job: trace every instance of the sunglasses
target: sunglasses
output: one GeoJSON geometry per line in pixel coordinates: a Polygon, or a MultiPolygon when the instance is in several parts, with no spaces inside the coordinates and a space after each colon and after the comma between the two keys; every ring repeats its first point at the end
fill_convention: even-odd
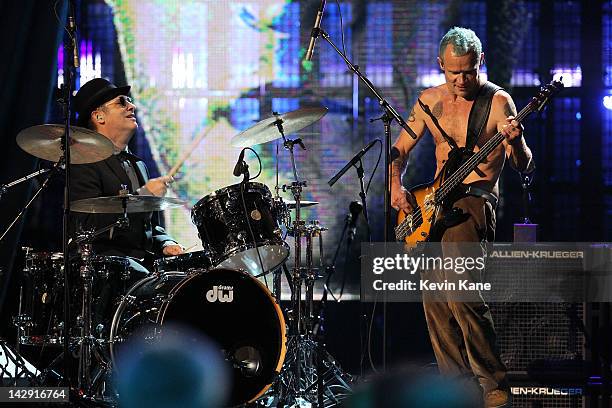
{"type": "Polygon", "coordinates": [[[120,95],[122,96],[119,96],[117,101],[108,102],[102,105],[103,106],[105,106],[109,104],[117,103],[121,105],[123,108],[127,107],[127,103],[134,104],[132,98],[128,97],[130,96],[120,95]]]}

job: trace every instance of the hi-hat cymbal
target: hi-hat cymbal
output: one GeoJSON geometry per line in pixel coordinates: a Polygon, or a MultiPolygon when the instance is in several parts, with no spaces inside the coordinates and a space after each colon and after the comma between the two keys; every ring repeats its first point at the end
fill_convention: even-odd
{"type": "MultiPolygon", "coordinates": [[[[70,202],[70,211],[85,213],[123,213],[123,204],[124,196],[109,196],[105,197],[98,197],[83,199],[70,202]]],[[[176,198],[168,197],[162,197],[143,195],[127,195],[127,213],[162,211],[169,208],[179,207],[185,204],[185,202],[176,198]]]]}
{"type": "Polygon", "coordinates": [[[231,140],[231,145],[235,147],[247,147],[271,141],[281,137],[276,124],[279,119],[282,124],[284,134],[287,135],[294,133],[317,121],[327,113],[327,108],[323,107],[313,107],[311,108],[302,108],[283,114],[273,116],[257,123],[249,128],[234,136],[231,140]]]}
{"type": "MultiPolygon", "coordinates": [[[[319,202],[315,201],[301,200],[300,202],[300,206],[301,208],[310,207],[319,204],[319,202]]],[[[296,207],[296,202],[292,200],[288,200],[283,202],[287,205],[287,208],[291,209],[295,209],[296,207]]]]}
{"type": "MultiPolygon", "coordinates": [[[[58,162],[63,154],[62,143],[65,128],[64,125],[52,124],[46,124],[29,127],[18,133],[16,140],[18,145],[26,152],[36,157],[53,162],[58,162]]],[[[70,131],[70,155],[72,164],[80,164],[97,162],[108,158],[113,152],[113,144],[109,139],[98,133],[88,129],[74,126],[70,126],[70,131]]]]}

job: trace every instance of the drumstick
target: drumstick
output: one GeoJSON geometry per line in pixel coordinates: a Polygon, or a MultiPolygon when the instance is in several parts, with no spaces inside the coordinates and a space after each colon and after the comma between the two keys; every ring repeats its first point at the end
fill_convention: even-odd
{"type": "Polygon", "coordinates": [[[188,149],[181,157],[178,161],[170,170],[166,175],[171,177],[174,176],[182,165],[193,152],[195,149],[203,139],[213,129],[217,122],[216,122],[211,126],[209,127],[192,142],[188,149]]]}
{"type": "Polygon", "coordinates": [[[189,247],[184,249],[184,250],[182,251],[187,252],[193,249],[198,245],[200,245],[196,243],[196,244],[193,245],[189,247]]]}

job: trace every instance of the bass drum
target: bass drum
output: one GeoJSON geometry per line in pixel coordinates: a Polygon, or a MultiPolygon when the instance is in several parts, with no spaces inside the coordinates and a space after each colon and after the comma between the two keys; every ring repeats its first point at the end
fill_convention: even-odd
{"type": "Polygon", "coordinates": [[[218,344],[224,354],[224,358],[232,364],[233,385],[229,402],[231,406],[241,405],[255,400],[265,393],[281,369],[286,353],[286,333],[285,322],[280,308],[266,287],[247,273],[228,269],[215,269],[190,275],[180,272],[169,272],[150,276],[136,283],[129,291],[116,310],[110,332],[110,347],[112,363],[117,367],[116,358],[123,342],[136,332],[148,337],[152,334],[143,328],[152,323],[156,329],[163,332],[164,324],[174,323],[185,326],[204,335],[218,344]]]}

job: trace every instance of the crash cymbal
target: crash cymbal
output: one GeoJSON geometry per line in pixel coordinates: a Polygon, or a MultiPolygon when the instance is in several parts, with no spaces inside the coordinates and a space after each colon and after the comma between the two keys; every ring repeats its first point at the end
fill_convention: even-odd
{"type": "MultiPolygon", "coordinates": [[[[310,207],[319,204],[319,202],[315,201],[300,200],[300,206],[301,208],[310,207]]],[[[291,209],[295,209],[296,207],[296,202],[292,200],[288,201],[284,201],[284,202],[287,206],[287,208],[291,209]]]]}
{"type": "MultiPolygon", "coordinates": [[[[162,211],[169,208],[179,207],[185,204],[185,202],[176,198],[168,197],[162,197],[143,195],[127,195],[127,213],[162,211]]],[[[73,201],[70,203],[71,211],[85,213],[123,213],[122,203],[124,198],[123,196],[109,196],[105,197],[97,197],[73,201]]]]}
{"type": "Polygon", "coordinates": [[[247,147],[271,141],[281,137],[276,124],[277,119],[281,121],[284,134],[287,135],[294,133],[317,121],[327,113],[327,108],[323,107],[314,107],[312,108],[302,108],[283,114],[275,115],[259,122],[249,128],[234,136],[231,140],[231,145],[235,147],[247,147]]]}
{"type": "MultiPolygon", "coordinates": [[[[64,125],[54,124],[45,124],[30,127],[23,130],[18,134],[16,140],[18,145],[26,152],[36,157],[53,162],[59,161],[63,153],[62,146],[62,139],[65,129],[64,125]]],[[[80,164],[97,162],[108,158],[113,152],[113,144],[109,139],[98,133],[88,129],[74,126],[71,126],[71,130],[70,155],[72,164],[80,164]]]]}

